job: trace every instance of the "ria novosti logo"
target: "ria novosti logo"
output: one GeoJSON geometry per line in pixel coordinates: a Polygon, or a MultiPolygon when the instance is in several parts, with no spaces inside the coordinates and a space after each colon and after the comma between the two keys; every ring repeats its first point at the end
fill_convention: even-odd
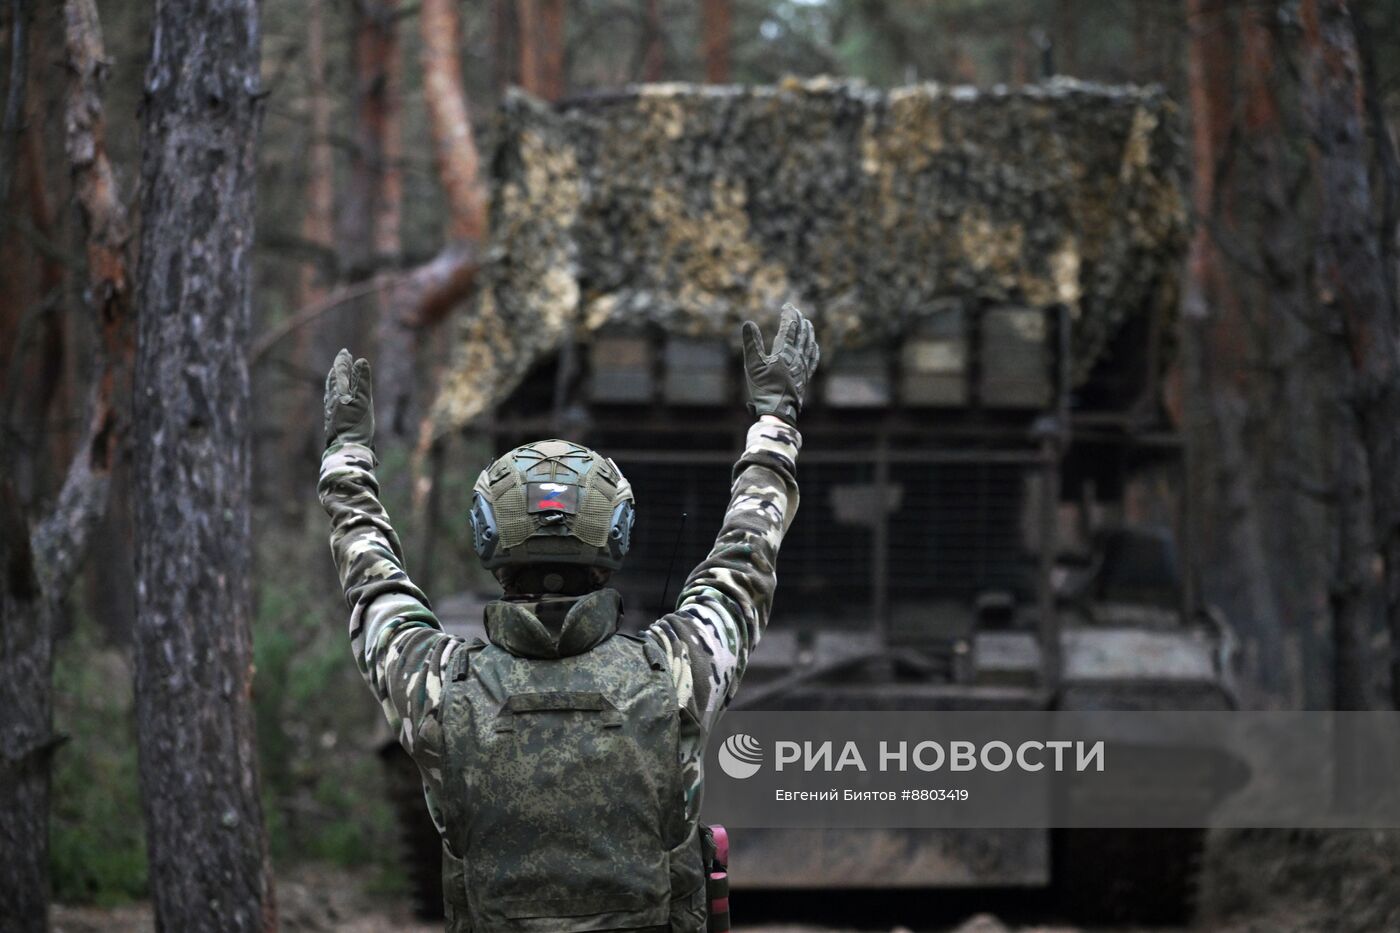
{"type": "MultiPolygon", "coordinates": [[[[858,742],[775,740],[773,770],[777,773],[788,771],[835,773],[846,771],[908,772],[912,769],[924,772],[1006,771],[1013,768],[1024,772],[1105,771],[1105,741],[1064,740],[1024,741],[1013,747],[1009,742],[994,740],[981,743],[965,740],[942,742],[930,740],[916,742],[883,740],[878,743],[878,756],[870,760],[871,749],[862,750],[858,742]]],[[[729,736],[718,749],[718,761],[725,775],[740,780],[754,776],[763,765],[764,745],[750,734],[739,732],[729,736]]]]}
{"type": "Polygon", "coordinates": [[[735,779],[746,779],[753,776],[761,767],[763,756],[763,750],[759,741],[750,735],[743,733],[735,733],[727,738],[720,747],[717,755],[720,766],[726,775],[735,779]]]}

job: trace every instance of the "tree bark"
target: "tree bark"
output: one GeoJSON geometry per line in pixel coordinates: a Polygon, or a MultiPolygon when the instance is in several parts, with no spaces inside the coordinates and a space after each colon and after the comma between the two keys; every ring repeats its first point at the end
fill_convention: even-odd
{"type": "Polygon", "coordinates": [[[419,16],[423,43],[422,64],[425,102],[428,110],[438,178],[448,205],[448,239],[452,241],[478,241],[483,234],[485,223],[485,199],[479,177],[479,159],[461,76],[460,38],[461,28],[457,5],[450,0],[423,0],[419,16]]]}
{"type": "MultiPolygon", "coordinates": [[[[308,0],[306,7],[307,27],[306,59],[308,76],[308,131],[306,195],[306,209],[302,220],[301,235],[304,240],[323,248],[328,253],[334,253],[334,159],[331,144],[331,105],[326,76],[325,14],[323,0],[308,0]]],[[[302,306],[324,299],[327,290],[327,270],[318,263],[307,262],[299,274],[298,303],[302,306]]]]}
{"type": "Polygon", "coordinates": [[[23,118],[26,108],[25,98],[28,81],[28,36],[27,32],[29,13],[26,0],[9,0],[6,11],[8,21],[0,16],[0,22],[8,26],[9,38],[8,73],[5,85],[4,103],[0,113],[0,205],[8,204],[15,168],[18,160],[23,118]]]}
{"type": "MultiPolygon", "coordinates": [[[[340,284],[353,289],[384,273],[387,264],[377,255],[379,202],[383,187],[380,176],[384,166],[385,91],[389,80],[387,60],[391,42],[384,34],[396,25],[385,19],[379,0],[353,0],[348,4],[351,20],[348,73],[353,101],[347,184],[339,190],[336,223],[336,254],[340,284]]],[[[378,308],[377,293],[370,289],[364,297],[339,308],[335,324],[313,328],[312,354],[317,370],[324,369],[340,347],[369,348],[375,335],[378,308]]]]}
{"type": "Polygon", "coordinates": [[[732,9],[731,0],[702,0],[701,15],[702,52],[704,64],[705,82],[713,84],[725,84],[731,82],[731,29],[732,9]]]}
{"type": "MultiPolygon", "coordinates": [[[[324,0],[307,0],[306,9],[307,128],[305,206],[301,224],[301,240],[316,247],[318,255],[303,262],[298,273],[297,307],[307,307],[324,301],[338,271],[325,257],[335,256],[335,161],[331,144],[332,122],[331,101],[327,84],[326,32],[324,0]]],[[[272,476],[283,491],[281,513],[292,523],[298,522],[309,504],[305,495],[305,478],[313,468],[321,448],[319,433],[305,430],[304,413],[319,404],[321,386],[298,379],[283,413],[279,463],[273,466],[272,476]]],[[[312,328],[294,328],[291,355],[297,366],[313,373],[321,368],[329,354],[316,354],[312,328]]]]}
{"type": "MultiPolygon", "coordinates": [[[[127,239],[126,211],[116,192],[106,154],[101,88],[105,57],[93,0],[69,0],[64,9],[64,34],[69,78],[64,106],[68,158],[87,239],[88,293],[101,331],[85,435],[68,467],[55,505],[31,530],[12,483],[12,462],[0,464],[0,627],[0,703],[7,712],[0,727],[0,891],[0,914],[17,930],[47,929],[48,873],[48,829],[51,753],[60,740],[52,732],[52,658],[54,629],[62,601],[88,549],[94,527],[105,511],[124,422],[118,413],[125,410],[123,386],[128,353],[129,292],[124,251],[127,239]]],[[[34,171],[29,184],[42,184],[40,172],[34,171]]]]}
{"type": "MultiPolygon", "coordinates": [[[[1373,550],[1366,512],[1368,500],[1364,454],[1357,436],[1354,413],[1338,405],[1338,450],[1339,468],[1336,486],[1337,504],[1337,567],[1332,590],[1332,640],[1333,658],[1331,708],[1350,711],[1374,709],[1375,701],[1371,694],[1371,666],[1367,660],[1374,601],[1370,597],[1375,588],[1367,578],[1373,550]]],[[[1339,373],[1342,385],[1349,384],[1348,373],[1339,373]]]]}
{"type": "Polygon", "coordinates": [[[347,251],[345,277],[354,282],[366,278],[393,262],[395,250],[389,255],[380,255],[379,248],[389,239],[388,232],[380,232],[385,218],[384,194],[395,190],[393,181],[384,181],[396,143],[387,141],[391,132],[398,124],[398,101],[391,92],[397,88],[400,69],[394,4],[386,0],[356,0],[354,7],[354,40],[352,50],[352,72],[355,84],[354,145],[351,156],[351,185],[346,192],[342,253],[347,251]]]}
{"type": "MultiPolygon", "coordinates": [[[[373,22],[374,53],[365,60],[378,76],[372,91],[374,106],[365,112],[365,139],[371,140],[378,164],[375,174],[373,232],[377,268],[400,269],[402,258],[401,238],[403,187],[402,182],[401,53],[398,32],[398,0],[372,0],[362,15],[373,22]]],[[[418,344],[416,334],[403,324],[393,287],[376,292],[376,366],[379,376],[376,396],[377,424],[383,436],[401,440],[411,432],[418,365],[418,344]]]]}
{"type": "MultiPolygon", "coordinates": [[[[55,410],[66,417],[63,377],[66,352],[67,316],[57,313],[65,269],[51,251],[41,248],[28,236],[0,235],[0,279],[6,286],[0,293],[0,386],[0,422],[6,435],[3,460],[8,464],[22,507],[28,511],[54,491],[45,480],[59,474],[71,455],[71,439],[47,420],[55,410]]],[[[28,220],[35,235],[51,243],[56,241],[54,212],[49,195],[48,163],[43,154],[42,114],[55,102],[41,100],[45,89],[38,79],[43,77],[47,62],[39,44],[47,30],[28,29],[29,3],[13,1],[2,9],[11,16],[3,31],[10,37],[10,52],[6,65],[9,79],[5,94],[4,130],[0,135],[2,169],[0,208],[28,220]]]]}
{"type": "MultiPolygon", "coordinates": [[[[1394,644],[1400,645],[1400,328],[1369,188],[1363,85],[1352,22],[1342,0],[1305,0],[1298,20],[1277,17],[1272,6],[1190,0],[1190,18],[1196,236],[1193,240],[1183,342],[1194,369],[1198,418],[1193,432],[1193,498],[1212,524],[1193,535],[1208,569],[1205,590],[1220,600],[1252,650],[1250,670],[1270,701],[1360,709],[1372,706],[1368,635],[1382,594],[1394,644]],[[1384,581],[1373,569],[1379,554],[1384,581]]],[[[1392,656],[1392,683],[1400,683],[1399,654],[1392,656]]]]}
{"type": "Polygon", "coordinates": [[[566,93],[565,0],[521,0],[517,5],[519,33],[519,65],[521,86],[528,92],[546,100],[557,101],[566,93]]]}
{"type": "Polygon", "coordinates": [[[1014,33],[1011,40],[1012,44],[1009,81],[1012,87],[1020,87],[1029,82],[1031,71],[1030,65],[1031,55],[1031,24],[1024,14],[1015,19],[1014,33]]]}
{"type": "Polygon", "coordinates": [[[452,0],[425,0],[421,13],[424,85],[438,177],[448,205],[447,246],[441,255],[403,278],[399,286],[406,299],[401,313],[407,325],[421,329],[439,322],[453,304],[465,296],[473,284],[477,263],[476,248],[486,234],[486,196],[480,177],[480,161],[461,75],[459,12],[452,0]]]}
{"type": "MultiPolygon", "coordinates": [[[[447,244],[440,255],[400,280],[396,287],[401,324],[421,330],[439,324],[450,310],[471,292],[478,266],[478,246],[486,237],[487,218],[486,195],[480,177],[480,162],[461,76],[459,12],[453,0],[425,0],[421,12],[424,85],[438,176],[448,204],[447,244]]],[[[425,462],[432,450],[428,418],[421,418],[412,461],[413,484],[412,501],[416,521],[424,530],[421,565],[431,566],[432,517],[424,514],[432,497],[437,473],[425,471],[425,462]]],[[[528,2],[520,5],[522,50],[528,44],[523,25],[533,17],[528,2]]]]}
{"type": "MultiPolygon", "coordinates": [[[[1188,268],[1183,337],[1191,397],[1191,496],[1196,517],[1192,538],[1203,593],[1226,611],[1245,645],[1246,669],[1264,704],[1326,705],[1336,689],[1329,655],[1367,604],[1365,581],[1357,575],[1351,495],[1359,488],[1345,455],[1353,436],[1336,415],[1347,406],[1333,337],[1313,298],[1308,273],[1312,258],[1307,233],[1312,216],[1305,192],[1312,181],[1296,99],[1299,91],[1286,32],[1266,6],[1239,5],[1223,0],[1191,0],[1188,11],[1193,143],[1193,202],[1196,224],[1188,268]]],[[[1342,656],[1355,656],[1354,646],[1343,646],[1342,656]]]]}
{"type": "Polygon", "coordinates": [[[0,476],[0,624],[0,700],[6,711],[0,722],[0,868],[0,916],[7,917],[7,928],[19,933],[40,933],[48,929],[48,824],[51,752],[56,742],[52,730],[52,621],[39,583],[26,520],[9,476],[0,476]]]}
{"type": "Polygon", "coordinates": [[[541,92],[545,99],[555,101],[562,99],[567,92],[567,67],[565,22],[566,0],[539,0],[541,7],[541,25],[542,29],[540,65],[542,70],[540,77],[541,92]]]}
{"type": "Polygon", "coordinates": [[[492,60],[494,83],[498,95],[504,92],[507,87],[520,82],[519,74],[520,54],[518,47],[519,27],[516,20],[516,4],[510,0],[491,0],[492,60]]]}
{"type": "Polygon", "coordinates": [[[376,267],[400,268],[402,261],[403,162],[402,116],[402,57],[398,34],[400,14],[399,0],[377,0],[373,15],[376,21],[380,69],[375,90],[376,119],[372,129],[377,142],[378,178],[374,219],[376,267]]]}
{"type": "Polygon", "coordinates": [[[664,60],[664,36],[660,6],[660,0],[644,0],[644,49],[642,57],[642,81],[647,82],[658,82],[662,80],[664,60]]]}
{"type": "Polygon", "coordinates": [[[256,0],[157,0],[145,87],[141,181],[142,229],[137,286],[140,304],[136,381],[135,508],[137,527],[136,717],[152,893],[158,930],[245,931],[273,929],[275,916],[259,797],[250,705],[251,678],[250,401],[247,355],[254,226],[255,150],[260,121],[259,26],[256,0]]]}
{"type": "Polygon", "coordinates": [[[1235,104],[1230,68],[1234,58],[1228,0],[1187,0],[1188,68],[1192,124],[1192,204],[1196,222],[1189,253],[1183,317],[1183,343],[1187,351],[1189,458],[1188,495],[1196,505],[1190,547],[1208,599],[1226,591],[1234,595],[1223,608],[1240,630],[1246,649],[1246,670],[1270,693],[1277,693],[1279,656],[1270,646],[1279,636],[1269,628],[1278,615],[1246,455],[1238,439],[1248,404],[1242,382],[1247,339],[1242,327],[1239,297],[1234,294],[1214,232],[1223,223],[1217,180],[1226,152],[1235,104]]]}
{"type": "Polygon", "coordinates": [[[539,63],[542,52],[540,45],[540,0],[517,0],[515,7],[518,32],[518,61],[519,83],[524,90],[537,96],[541,96],[540,77],[541,67],[539,63]]]}
{"type": "Polygon", "coordinates": [[[1057,74],[1075,76],[1078,70],[1078,23],[1075,11],[1073,0],[1059,0],[1056,18],[1056,24],[1059,42],[1056,56],[1057,74]]]}
{"type": "Polygon", "coordinates": [[[1338,316],[1353,368],[1353,400],[1370,477],[1374,544],[1384,567],[1385,614],[1391,641],[1390,672],[1392,702],[1400,709],[1400,310],[1395,307],[1373,214],[1361,68],[1351,14],[1344,0],[1306,0],[1302,5],[1303,44],[1305,51],[1305,110],[1314,147],[1320,211],[1316,241],[1317,301],[1338,316]]]}

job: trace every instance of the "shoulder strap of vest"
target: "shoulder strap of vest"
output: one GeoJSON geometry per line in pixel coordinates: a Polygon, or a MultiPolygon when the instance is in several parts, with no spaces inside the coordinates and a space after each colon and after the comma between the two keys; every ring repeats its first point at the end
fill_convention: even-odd
{"type": "Polygon", "coordinates": [[[479,637],[475,637],[461,645],[456,651],[453,664],[450,670],[449,684],[460,681],[465,679],[473,656],[487,646],[488,642],[479,637]]]}
{"type": "Polygon", "coordinates": [[[660,671],[665,669],[665,661],[660,649],[651,639],[644,636],[619,631],[613,635],[641,645],[648,663],[653,671],[660,671]]]}

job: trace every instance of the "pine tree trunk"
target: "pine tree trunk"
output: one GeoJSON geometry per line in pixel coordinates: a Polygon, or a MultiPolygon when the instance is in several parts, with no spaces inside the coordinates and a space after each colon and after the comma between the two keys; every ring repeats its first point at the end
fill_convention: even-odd
{"type": "Polygon", "coordinates": [[[714,84],[730,83],[731,0],[703,0],[701,11],[702,49],[706,82],[714,84]]]}
{"type": "MultiPolygon", "coordinates": [[[[129,294],[123,251],[127,233],[125,209],[116,193],[105,151],[101,80],[106,61],[93,0],[69,0],[64,9],[64,39],[69,78],[65,95],[65,143],[86,239],[88,298],[100,335],[85,432],[66,471],[58,497],[43,519],[31,524],[14,489],[14,473],[31,472],[36,451],[0,448],[0,649],[0,783],[0,914],[7,930],[47,930],[50,757],[59,740],[52,732],[52,657],[55,621],[107,504],[120,439],[124,431],[125,393],[122,388],[127,353],[129,294]],[[30,459],[28,471],[18,461],[30,459]]],[[[30,187],[43,184],[37,164],[29,173],[30,187]]]]}
{"type": "Polygon", "coordinates": [[[354,4],[354,37],[351,66],[355,85],[354,145],[351,156],[350,184],[345,192],[345,219],[342,252],[347,251],[347,278],[354,282],[378,272],[387,257],[378,253],[385,238],[378,233],[382,212],[383,176],[389,168],[390,154],[384,145],[388,131],[395,124],[398,101],[391,99],[390,89],[398,84],[398,52],[395,20],[391,6],[381,0],[367,0],[354,4]]]}
{"type": "Polygon", "coordinates": [[[508,86],[520,83],[517,15],[516,4],[508,0],[491,0],[492,66],[495,89],[498,95],[502,94],[508,86]]]}
{"type": "Polygon", "coordinates": [[[1058,48],[1056,52],[1056,73],[1075,77],[1078,73],[1078,22],[1073,0],[1059,0],[1056,17],[1056,29],[1058,36],[1058,48]]]}
{"type": "Polygon", "coordinates": [[[1249,386],[1242,381],[1249,346],[1243,328],[1241,303],[1218,241],[1222,234],[1243,242],[1245,237],[1225,228],[1230,218],[1228,178],[1219,178],[1232,131],[1236,89],[1231,81],[1235,58],[1233,21],[1228,0],[1187,0],[1188,68],[1192,125],[1192,195],[1196,223],[1189,254],[1182,324],[1188,386],[1187,426],[1190,433],[1188,494],[1195,505],[1190,549],[1202,577],[1201,588],[1208,600],[1222,599],[1222,607],[1241,633],[1248,676],[1272,697],[1283,691],[1276,596],[1270,578],[1249,454],[1238,438],[1249,410],[1249,386]]]}
{"type": "MultiPolygon", "coordinates": [[[[394,25],[384,21],[377,1],[348,3],[351,21],[350,61],[346,72],[351,83],[353,144],[349,153],[348,182],[339,189],[336,224],[336,252],[341,283],[357,286],[375,277],[382,269],[381,257],[376,255],[377,239],[375,229],[379,209],[380,175],[384,162],[382,142],[387,75],[385,31],[394,25]]],[[[316,324],[312,353],[317,371],[328,367],[336,352],[344,346],[369,355],[375,331],[377,304],[373,295],[355,298],[333,316],[324,317],[316,324]]]]}
{"type": "Polygon", "coordinates": [[[565,4],[560,0],[520,0],[517,6],[519,45],[519,68],[521,85],[528,92],[546,100],[554,101],[561,98],[566,90],[565,4]]]}
{"type": "Polygon", "coordinates": [[[484,236],[486,215],[484,187],[479,177],[480,163],[463,82],[460,49],[461,28],[459,12],[452,0],[424,0],[420,12],[422,43],[423,96],[428,112],[434,152],[434,163],[448,209],[447,239],[452,242],[477,242],[484,236]]]}
{"type": "MultiPolygon", "coordinates": [[[[308,94],[307,114],[308,124],[306,203],[301,229],[302,238],[329,252],[334,252],[335,166],[331,142],[332,124],[331,103],[327,82],[326,32],[324,0],[308,0],[306,5],[307,31],[306,55],[308,94]]],[[[327,292],[327,270],[309,261],[299,271],[298,304],[304,306],[323,299],[327,292]]]]}
{"type": "Polygon", "coordinates": [[[48,816],[50,781],[50,754],[54,744],[52,729],[52,619],[42,594],[30,545],[28,528],[11,482],[7,476],[0,477],[0,702],[6,712],[0,722],[0,917],[6,918],[5,929],[20,933],[40,933],[48,928],[48,816]]]}
{"type": "MultiPolygon", "coordinates": [[[[447,311],[470,292],[477,265],[477,248],[486,235],[486,192],[480,178],[480,162],[463,81],[460,47],[461,23],[455,0],[424,0],[420,13],[424,98],[428,113],[438,180],[448,206],[447,243],[440,255],[408,277],[396,288],[401,323],[411,311],[412,320],[403,324],[421,331],[441,321],[447,311]]],[[[436,488],[441,447],[424,447],[430,435],[427,418],[421,420],[412,463],[414,524],[422,530],[421,566],[431,574],[435,519],[431,506],[436,488]]]]}
{"type": "Polygon", "coordinates": [[[1350,11],[1344,0],[1306,0],[1302,6],[1302,39],[1305,56],[1305,108],[1316,152],[1320,213],[1316,241],[1317,301],[1338,316],[1353,366],[1354,403],[1370,476],[1374,544],[1384,566],[1385,611],[1391,638],[1390,666],[1392,701],[1400,709],[1400,310],[1394,306],[1380,238],[1374,221],[1361,63],[1350,11]]]}
{"type": "MultiPolygon", "coordinates": [[[[327,84],[326,13],[324,0],[307,0],[306,11],[307,119],[307,172],[301,238],[317,247],[317,259],[304,263],[298,273],[297,306],[301,309],[325,300],[337,274],[325,257],[335,254],[335,163],[331,140],[332,126],[331,100],[327,84]]],[[[299,520],[310,503],[305,493],[305,477],[314,471],[322,445],[319,432],[305,430],[304,413],[320,404],[321,386],[298,381],[291,398],[284,400],[280,464],[275,465],[275,474],[283,491],[283,514],[291,521],[299,520]]],[[[334,351],[317,354],[319,342],[312,339],[317,327],[298,327],[293,335],[292,357],[298,366],[314,373],[323,367],[334,351]]]]}
{"type": "Polygon", "coordinates": [[[540,17],[542,54],[538,60],[541,68],[540,87],[542,96],[548,100],[557,101],[563,98],[567,92],[565,11],[566,7],[565,0],[540,0],[541,10],[540,17]]]}
{"type": "MultiPolygon", "coordinates": [[[[398,0],[376,0],[366,13],[374,22],[376,48],[371,61],[378,79],[374,82],[373,106],[366,114],[365,138],[371,142],[376,161],[374,197],[373,235],[377,265],[398,272],[402,257],[401,239],[403,188],[402,178],[401,55],[398,33],[398,0]]],[[[418,353],[417,334],[404,319],[394,287],[385,287],[376,297],[376,414],[378,431],[386,438],[402,441],[416,428],[415,412],[418,353]]]]}
{"type": "Polygon", "coordinates": [[[660,6],[660,0],[644,0],[644,48],[642,58],[642,81],[647,82],[658,82],[662,80],[664,60],[664,36],[660,6]]]}
{"type": "Polygon", "coordinates": [[[1189,5],[1196,225],[1185,308],[1185,341],[1194,395],[1192,496],[1206,522],[1192,534],[1202,558],[1204,591],[1224,608],[1246,644],[1247,668],[1269,702],[1358,709],[1371,706],[1368,631],[1380,596],[1371,567],[1377,552],[1384,561],[1391,619],[1400,612],[1400,340],[1372,217],[1359,61],[1344,2],[1309,0],[1302,4],[1301,31],[1282,24],[1270,5],[1239,5],[1220,0],[1191,0],[1189,5]]]}
{"type": "Polygon", "coordinates": [[[1192,536],[1205,597],[1223,609],[1241,635],[1249,679],[1262,691],[1256,703],[1321,706],[1330,702],[1336,685],[1328,653],[1360,614],[1369,595],[1356,567],[1355,510],[1339,507],[1336,496],[1359,488],[1345,455],[1353,437],[1336,341],[1328,337],[1328,315],[1318,307],[1307,272],[1311,265],[1311,200],[1298,194],[1313,183],[1297,101],[1299,87],[1290,47],[1268,8],[1213,0],[1190,0],[1189,19],[1195,225],[1183,322],[1191,395],[1191,493],[1197,523],[1192,536]]]}
{"type": "Polygon", "coordinates": [[[158,929],[173,931],[255,931],[276,925],[258,790],[250,701],[251,680],[250,399],[247,355],[253,249],[255,148],[259,127],[259,27],[256,0],[158,0],[154,16],[152,54],[146,75],[141,180],[142,228],[138,282],[139,327],[135,386],[137,567],[136,698],[139,761],[148,839],[150,879],[158,929]]]}

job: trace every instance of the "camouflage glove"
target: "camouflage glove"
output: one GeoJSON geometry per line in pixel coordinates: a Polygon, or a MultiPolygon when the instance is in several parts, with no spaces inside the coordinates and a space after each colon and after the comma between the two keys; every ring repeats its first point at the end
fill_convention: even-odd
{"type": "Polygon", "coordinates": [[[341,349],[338,354],[327,377],[324,401],[324,428],[327,448],[338,442],[358,444],[372,448],[375,428],[370,363],[365,359],[354,360],[347,349],[341,349]]]}
{"type": "Polygon", "coordinates": [[[808,385],[819,364],[820,353],[812,324],[791,303],[784,305],[777,335],[770,354],[765,353],[760,329],[751,321],[744,323],[742,330],[748,408],[755,418],[769,413],[794,426],[801,410],[808,385]]]}

